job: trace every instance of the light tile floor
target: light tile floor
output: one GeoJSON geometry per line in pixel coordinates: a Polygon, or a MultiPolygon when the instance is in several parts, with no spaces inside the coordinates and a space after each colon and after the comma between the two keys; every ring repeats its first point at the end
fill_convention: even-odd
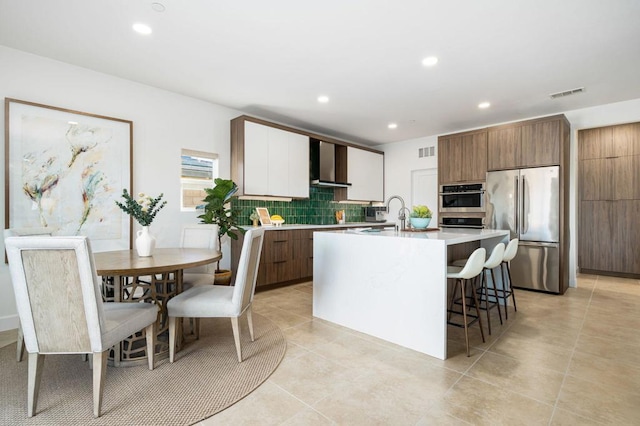
{"type": "MultiPolygon", "coordinates": [[[[492,335],[482,344],[476,324],[470,331],[473,346],[471,357],[466,357],[462,329],[449,326],[449,359],[442,361],[312,317],[312,283],[306,283],[256,294],[253,311],[269,318],[280,326],[288,340],[287,352],[281,365],[265,383],[247,397],[220,413],[201,422],[199,426],[222,425],[463,425],[467,424],[490,425],[640,425],[640,281],[599,276],[580,275],[577,289],[569,289],[564,297],[524,291],[516,292],[518,312],[509,307],[509,318],[501,327],[495,309],[492,318],[492,335]]],[[[14,331],[0,333],[0,346],[16,341],[14,331]]]]}

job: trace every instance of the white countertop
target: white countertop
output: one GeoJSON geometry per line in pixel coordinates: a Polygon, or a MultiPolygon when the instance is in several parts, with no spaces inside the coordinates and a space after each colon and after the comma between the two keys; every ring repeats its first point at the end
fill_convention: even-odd
{"type": "Polygon", "coordinates": [[[458,228],[448,228],[437,231],[421,232],[386,230],[375,230],[366,227],[343,230],[333,231],[333,233],[354,234],[370,237],[378,238],[382,237],[406,239],[439,240],[445,241],[447,245],[457,244],[485,239],[500,237],[509,237],[509,230],[503,230],[478,229],[458,228]]]}

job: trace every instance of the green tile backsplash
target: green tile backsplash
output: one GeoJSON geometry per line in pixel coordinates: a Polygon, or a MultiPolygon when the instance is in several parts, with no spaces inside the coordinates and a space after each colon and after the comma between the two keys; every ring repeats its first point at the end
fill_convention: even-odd
{"type": "Polygon", "coordinates": [[[364,214],[363,207],[368,206],[368,203],[354,204],[340,203],[333,201],[334,196],[332,188],[326,188],[310,187],[310,199],[291,200],[291,202],[277,201],[245,200],[236,200],[231,207],[240,209],[240,225],[248,225],[252,223],[249,217],[256,207],[266,207],[271,215],[278,214],[284,218],[286,224],[306,224],[325,225],[336,224],[335,211],[344,209],[346,216],[346,222],[364,222],[364,214]]]}

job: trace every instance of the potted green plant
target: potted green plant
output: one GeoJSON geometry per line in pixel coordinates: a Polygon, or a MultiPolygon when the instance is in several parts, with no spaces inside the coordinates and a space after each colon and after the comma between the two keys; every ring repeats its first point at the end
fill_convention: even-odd
{"type": "MultiPolygon", "coordinates": [[[[221,251],[222,245],[222,237],[226,235],[230,238],[236,240],[238,239],[238,232],[244,234],[245,230],[238,225],[239,209],[234,209],[230,206],[231,202],[237,198],[234,194],[238,191],[238,187],[232,180],[226,179],[216,178],[214,187],[205,189],[207,195],[204,199],[204,213],[198,216],[202,223],[207,224],[214,224],[218,226],[218,246],[221,251]]],[[[216,284],[229,284],[231,277],[231,271],[220,269],[220,263],[218,260],[215,272],[216,276],[215,281],[216,284]]]]}
{"type": "Polygon", "coordinates": [[[416,205],[415,207],[414,205],[410,214],[410,221],[413,228],[419,229],[423,229],[427,228],[430,222],[432,217],[432,213],[430,209],[425,205],[416,205]]]}

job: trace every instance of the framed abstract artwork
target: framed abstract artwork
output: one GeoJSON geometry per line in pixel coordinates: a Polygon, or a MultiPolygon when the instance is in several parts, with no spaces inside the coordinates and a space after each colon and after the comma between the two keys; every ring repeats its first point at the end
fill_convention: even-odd
{"type": "Polygon", "coordinates": [[[81,235],[89,237],[94,251],[131,249],[132,219],[120,210],[114,201],[120,199],[123,189],[132,190],[132,142],[133,123],[129,121],[13,99],[5,98],[5,228],[52,228],[52,235],[81,235]]]}

